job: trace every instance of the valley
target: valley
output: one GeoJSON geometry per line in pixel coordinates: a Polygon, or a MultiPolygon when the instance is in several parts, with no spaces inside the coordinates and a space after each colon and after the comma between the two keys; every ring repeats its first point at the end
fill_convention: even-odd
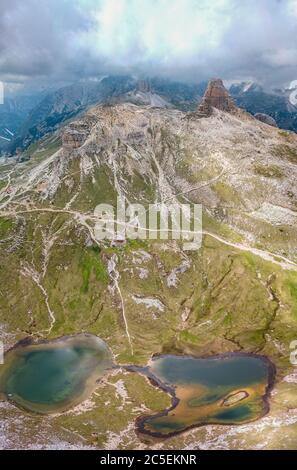
{"type": "MultiPolygon", "coordinates": [[[[261,122],[236,107],[226,110],[212,105],[210,116],[147,104],[116,103],[106,106],[98,105],[36,144],[27,162],[5,161],[0,166],[0,309],[1,334],[6,350],[26,338],[45,341],[70,335],[89,334],[99,337],[108,345],[118,368],[103,376],[86,400],[65,411],[42,416],[20,410],[9,402],[0,401],[1,448],[55,447],[62,448],[176,449],[237,448],[294,448],[297,432],[296,372],[290,362],[290,343],[297,338],[297,233],[296,226],[297,194],[296,190],[297,136],[261,122]],[[258,402],[251,405],[256,420],[226,427],[216,420],[161,440],[139,434],[135,425],[140,416],[157,416],[172,406],[170,394],[152,385],[145,375],[132,373],[125,366],[144,368],[155,356],[168,357],[193,356],[204,359],[236,353],[268,358],[276,367],[274,386],[270,393],[270,410],[263,414],[258,402]],[[95,207],[100,203],[115,205],[118,197],[145,205],[170,201],[200,203],[203,208],[203,243],[200,250],[184,251],[180,240],[128,240],[122,244],[96,240],[94,229],[96,224],[95,207]]],[[[245,390],[254,389],[258,399],[265,394],[266,378],[258,389],[254,381],[235,388],[239,402],[246,400],[245,390]]],[[[232,401],[231,390],[219,397],[232,401]]],[[[188,398],[188,391],[181,386],[181,393],[188,398]]]]}

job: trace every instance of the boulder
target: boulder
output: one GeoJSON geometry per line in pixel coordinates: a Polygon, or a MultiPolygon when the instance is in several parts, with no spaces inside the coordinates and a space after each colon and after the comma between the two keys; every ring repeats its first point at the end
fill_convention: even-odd
{"type": "Polygon", "coordinates": [[[256,119],[266,124],[274,127],[278,127],[276,122],[274,118],[266,114],[262,113],[256,113],[254,116],[256,119]]]}

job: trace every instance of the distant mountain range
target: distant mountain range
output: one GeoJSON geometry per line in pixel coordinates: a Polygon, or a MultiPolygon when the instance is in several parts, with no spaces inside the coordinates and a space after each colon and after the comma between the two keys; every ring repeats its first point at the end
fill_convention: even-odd
{"type": "Polygon", "coordinates": [[[237,105],[254,115],[257,113],[264,113],[274,118],[277,124],[280,128],[297,132],[297,107],[290,102],[290,97],[293,90],[276,90],[269,92],[264,91],[262,87],[254,83],[242,83],[238,85],[232,85],[229,90],[237,105]]]}
{"type": "Polygon", "coordinates": [[[14,136],[18,133],[23,123],[27,120],[32,109],[37,106],[42,98],[42,95],[33,95],[18,96],[6,98],[4,104],[0,106],[0,150],[3,149],[8,148],[12,141],[14,136]]]}
{"type": "MultiPolygon", "coordinates": [[[[4,106],[0,106],[0,152],[13,154],[28,148],[32,143],[57,129],[64,123],[96,104],[113,104],[127,102],[155,107],[174,107],[183,111],[194,111],[201,100],[207,86],[206,81],[194,84],[184,83],[161,78],[139,80],[130,76],[108,76],[96,81],[72,84],[50,92],[48,94],[42,93],[6,99],[4,106]]],[[[276,122],[278,127],[297,132],[297,107],[292,104],[289,98],[292,91],[284,90],[264,91],[260,85],[252,82],[232,83],[229,92],[237,105],[254,115],[258,113],[270,115],[276,122]]]]}

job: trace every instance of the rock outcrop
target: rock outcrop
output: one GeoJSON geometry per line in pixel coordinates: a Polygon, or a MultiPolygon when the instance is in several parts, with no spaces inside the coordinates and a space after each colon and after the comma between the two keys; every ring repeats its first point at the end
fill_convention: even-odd
{"type": "Polygon", "coordinates": [[[66,127],[62,135],[62,139],[63,149],[69,152],[73,150],[81,147],[86,140],[90,133],[93,125],[95,121],[90,115],[86,115],[84,119],[79,121],[72,122],[69,126],[66,127]]]}
{"type": "Polygon", "coordinates": [[[136,86],[136,91],[144,93],[148,93],[152,91],[151,88],[150,81],[146,79],[139,79],[136,86]]]}
{"type": "Polygon", "coordinates": [[[256,119],[266,124],[274,127],[278,127],[276,122],[274,118],[264,113],[256,113],[254,116],[256,119]]]}
{"type": "Polygon", "coordinates": [[[85,140],[85,134],[75,129],[68,127],[65,131],[63,135],[63,148],[70,151],[71,150],[81,147],[81,146],[85,140]]]}
{"type": "Polygon", "coordinates": [[[229,95],[221,79],[213,79],[209,81],[207,89],[201,102],[197,110],[198,115],[202,117],[209,117],[212,113],[212,109],[215,108],[219,109],[219,110],[231,113],[236,111],[236,107],[232,99],[229,95]]]}

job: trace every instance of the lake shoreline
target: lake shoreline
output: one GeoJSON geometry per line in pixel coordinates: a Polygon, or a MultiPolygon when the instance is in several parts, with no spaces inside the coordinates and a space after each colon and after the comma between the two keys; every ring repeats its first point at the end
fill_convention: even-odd
{"type": "Polygon", "coordinates": [[[2,400],[13,404],[20,409],[30,413],[42,415],[50,415],[67,411],[74,408],[88,398],[93,392],[102,378],[114,368],[114,362],[112,353],[108,345],[100,337],[87,333],[64,336],[53,339],[35,340],[29,337],[19,341],[5,353],[5,362],[0,373],[0,391],[2,400]],[[49,358],[54,356],[54,362],[51,358],[42,365],[32,359],[45,354],[49,358]],[[28,384],[34,381],[37,376],[37,382],[28,396],[28,384]],[[43,394],[36,398],[36,392],[39,388],[43,394]],[[51,376],[46,374],[47,366],[49,372],[51,376]],[[55,387],[59,387],[54,393],[55,387]],[[62,399],[56,399],[61,395],[62,399]],[[22,368],[18,372],[18,367],[22,368]]]}
{"type": "MultiPolygon", "coordinates": [[[[41,348],[49,345],[54,349],[59,347],[59,342],[62,349],[64,343],[82,339],[83,340],[92,340],[106,346],[110,354],[111,360],[110,366],[106,371],[107,374],[114,370],[126,370],[127,372],[140,374],[146,378],[152,386],[161,390],[169,395],[171,400],[170,406],[164,410],[155,414],[147,415],[142,415],[136,418],[135,423],[135,431],[138,436],[143,438],[146,436],[155,439],[163,440],[202,426],[209,425],[221,425],[225,426],[245,424],[244,423],[220,422],[199,422],[195,424],[187,426],[184,429],[167,433],[155,432],[147,430],[145,426],[149,418],[155,419],[167,417],[182,401],[176,394],[176,386],[158,377],[152,370],[152,366],[156,361],[164,359],[192,360],[205,360],[220,361],[233,358],[255,358],[260,360],[266,365],[267,379],[265,389],[265,393],[261,395],[262,405],[261,415],[253,419],[248,419],[246,422],[256,421],[266,415],[270,409],[269,399],[276,379],[276,374],[277,370],[275,365],[269,357],[251,352],[235,351],[199,356],[184,354],[167,354],[157,353],[152,355],[146,366],[116,364],[114,360],[113,354],[108,345],[98,336],[88,333],[81,333],[50,339],[40,339],[36,340],[31,337],[27,337],[19,341],[6,351],[9,356],[17,350],[28,349],[40,346],[41,348]]],[[[55,411],[44,412],[40,412],[26,408],[2,391],[2,395],[5,395],[6,400],[12,403],[19,408],[31,413],[44,414],[51,414],[55,411]]],[[[92,380],[97,386],[103,378],[99,374],[96,380],[94,376],[92,380]]],[[[66,408],[72,409],[73,405],[66,408]]]]}
{"type": "MultiPolygon", "coordinates": [[[[123,366],[126,370],[144,375],[152,385],[169,394],[171,398],[171,405],[163,411],[157,413],[153,415],[143,415],[137,418],[135,423],[137,436],[141,437],[147,436],[156,439],[162,440],[170,438],[195,428],[201,427],[206,425],[239,426],[245,423],[216,423],[202,422],[198,424],[189,425],[185,430],[171,432],[165,435],[161,433],[148,431],[144,427],[148,418],[154,418],[165,417],[178,406],[181,400],[176,395],[176,388],[162,381],[156,377],[154,373],[150,371],[150,365],[144,367],[138,366],[123,366]]],[[[178,357],[180,359],[210,359],[219,360],[237,357],[251,357],[259,359],[266,363],[268,372],[268,378],[265,393],[262,397],[262,403],[263,407],[261,416],[254,419],[250,419],[246,422],[256,421],[267,415],[270,409],[269,399],[276,379],[276,367],[269,357],[264,355],[260,355],[255,353],[246,353],[242,351],[233,351],[220,354],[199,356],[178,354],[165,354],[157,353],[153,355],[150,361],[151,363],[159,359],[178,357]]]]}

